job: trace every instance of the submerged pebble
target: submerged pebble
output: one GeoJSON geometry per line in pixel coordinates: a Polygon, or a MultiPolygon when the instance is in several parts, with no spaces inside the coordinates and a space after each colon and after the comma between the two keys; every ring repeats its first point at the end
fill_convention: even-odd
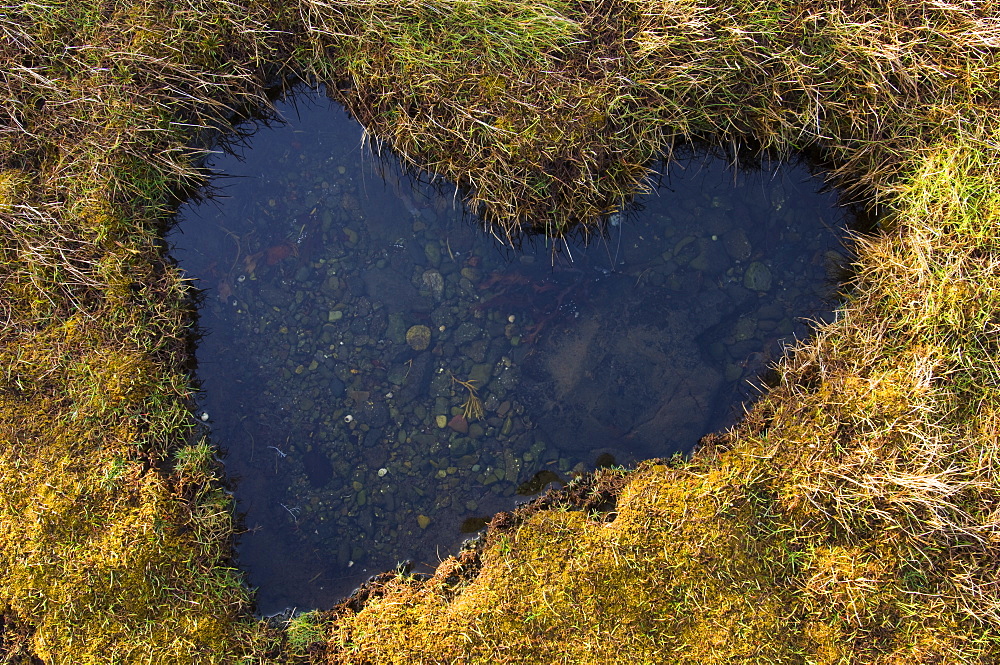
{"type": "Polygon", "coordinates": [[[418,351],[422,351],[428,348],[431,338],[431,333],[429,328],[424,325],[416,325],[409,328],[406,334],[406,341],[413,350],[418,351]]]}
{"type": "Polygon", "coordinates": [[[424,272],[422,276],[422,283],[425,289],[431,292],[435,300],[443,299],[445,283],[441,273],[436,270],[431,269],[424,272]]]}
{"type": "Polygon", "coordinates": [[[760,292],[767,291],[771,288],[772,280],[771,272],[767,266],[759,261],[756,261],[749,264],[744,275],[743,283],[746,288],[751,290],[760,292]]]}

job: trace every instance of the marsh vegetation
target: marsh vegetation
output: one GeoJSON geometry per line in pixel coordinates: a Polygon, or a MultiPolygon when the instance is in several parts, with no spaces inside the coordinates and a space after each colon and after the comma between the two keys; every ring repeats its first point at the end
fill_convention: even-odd
{"type": "Polygon", "coordinates": [[[996,2],[884,2],[877,6],[824,2],[325,0],[278,2],[42,2],[7,4],[0,16],[0,307],[4,322],[0,352],[0,653],[7,662],[263,662],[302,657],[318,662],[603,662],[624,657],[637,662],[995,662],[1000,601],[994,577],[997,557],[998,295],[1000,26],[996,2]],[[299,618],[285,633],[250,618],[250,596],[230,564],[234,516],[210,447],[196,438],[186,339],[193,309],[190,288],[164,256],[162,232],[180,202],[203,184],[202,149],[233,137],[232,119],[269,108],[267,88],[292,76],[326,82],[372,137],[426,172],[458,183],[495,233],[507,238],[530,226],[556,237],[606,218],[642,188],[654,160],[691,140],[780,154],[816,151],[836,184],[887,211],[881,233],[860,243],[851,300],[779,366],[780,381],[733,432],[707,440],[694,458],[598,473],[592,495],[616,499],[615,512],[603,514],[580,485],[542,500],[540,512],[495,519],[481,551],[446,561],[430,581],[392,574],[335,613],[299,618]]]}

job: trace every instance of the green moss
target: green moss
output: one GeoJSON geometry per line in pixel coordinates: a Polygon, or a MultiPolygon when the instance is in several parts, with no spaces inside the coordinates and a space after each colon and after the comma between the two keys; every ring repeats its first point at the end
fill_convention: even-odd
{"type": "Polygon", "coordinates": [[[506,652],[519,662],[615,662],[624,654],[636,662],[772,662],[790,662],[802,651],[801,614],[795,612],[793,589],[782,590],[780,580],[794,573],[791,559],[776,563],[767,553],[788,546],[778,533],[762,541],[748,536],[743,520],[749,515],[725,515],[714,499],[727,479],[718,474],[708,478],[674,471],[662,466],[649,466],[635,475],[619,501],[614,521],[593,520],[580,511],[544,511],[533,516],[512,533],[496,539],[484,554],[482,573],[450,603],[445,588],[401,582],[393,592],[335,627],[335,639],[343,646],[335,661],[360,662],[376,653],[390,663],[443,661],[486,662],[506,652]]]}

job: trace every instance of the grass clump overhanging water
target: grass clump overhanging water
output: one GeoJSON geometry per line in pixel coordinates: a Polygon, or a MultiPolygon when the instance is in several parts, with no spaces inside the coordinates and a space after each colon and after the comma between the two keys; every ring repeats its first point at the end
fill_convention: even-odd
{"type": "Polygon", "coordinates": [[[473,204],[508,237],[526,228],[557,235],[613,212],[646,182],[650,162],[690,139],[781,152],[822,147],[843,184],[877,197],[895,180],[913,152],[955,132],[995,122],[996,56],[995,4],[888,3],[877,8],[836,3],[655,1],[597,2],[304,1],[305,14],[318,59],[333,64],[332,76],[342,81],[338,96],[376,137],[427,170],[467,186],[473,204]]]}
{"type": "Polygon", "coordinates": [[[0,361],[0,656],[7,662],[249,662],[301,657],[320,662],[992,662],[997,659],[1000,600],[991,568],[997,559],[998,303],[1000,21],[995,3],[887,2],[873,8],[832,3],[659,1],[597,2],[471,0],[142,3],[37,2],[6,6],[0,14],[0,309],[5,321],[0,361]],[[789,356],[778,383],[733,433],[711,440],[693,460],[646,464],[620,484],[615,514],[581,511],[573,502],[495,525],[480,556],[450,560],[425,584],[399,574],[368,600],[331,616],[307,614],[278,636],[249,616],[249,595],[229,561],[234,519],[210,447],[193,438],[192,380],[186,370],[191,291],[164,256],[160,235],[180,197],[200,184],[197,147],[225,135],[235,114],[267,108],[264,84],[294,70],[325,79],[374,137],[432,173],[461,182],[497,234],[509,238],[528,228],[559,235],[613,212],[645,183],[650,163],[685,140],[780,151],[818,150],[840,183],[886,207],[885,232],[860,242],[856,280],[840,317],[789,356]]]}

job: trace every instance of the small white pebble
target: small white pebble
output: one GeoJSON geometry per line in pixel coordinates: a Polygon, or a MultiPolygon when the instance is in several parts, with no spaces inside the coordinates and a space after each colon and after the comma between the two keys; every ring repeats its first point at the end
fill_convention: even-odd
{"type": "Polygon", "coordinates": [[[204,422],[208,421],[210,416],[207,412],[203,412],[200,417],[200,419],[204,422]]]}
{"type": "Polygon", "coordinates": [[[388,472],[389,471],[385,468],[381,468],[377,471],[377,475],[380,477],[384,477],[388,472]]]}
{"type": "Polygon", "coordinates": [[[516,319],[515,315],[512,314],[508,316],[508,321],[509,323],[513,323],[517,320],[516,319]]]}
{"type": "Polygon", "coordinates": [[[353,415],[349,414],[345,416],[344,415],[344,419],[345,423],[349,423],[353,422],[354,418],[353,415]]]}

